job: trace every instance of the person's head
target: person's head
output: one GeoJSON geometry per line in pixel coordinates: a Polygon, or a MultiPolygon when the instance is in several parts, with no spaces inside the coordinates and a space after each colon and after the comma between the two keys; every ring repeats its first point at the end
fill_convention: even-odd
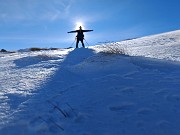
{"type": "Polygon", "coordinates": [[[82,30],[82,27],[80,25],[79,29],[82,30]]]}

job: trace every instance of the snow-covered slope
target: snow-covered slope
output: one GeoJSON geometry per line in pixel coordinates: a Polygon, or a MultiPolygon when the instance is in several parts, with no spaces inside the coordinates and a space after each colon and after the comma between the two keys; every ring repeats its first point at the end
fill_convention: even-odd
{"type": "Polygon", "coordinates": [[[116,47],[116,46],[124,48],[129,55],[134,56],[143,56],[153,58],[169,60],[176,61],[180,61],[180,30],[178,30],[176,31],[170,32],[162,34],[154,35],[140,38],[136,39],[123,41],[110,44],[110,46],[112,46],[116,47]]]}
{"type": "Polygon", "coordinates": [[[57,135],[61,134],[68,135],[76,134],[81,135],[97,135],[101,134],[106,135],[172,135],[180,135],[180,77],[180,31],[173,32],[136,39],[110,44],[111,47],[123,49],[127,55],[100,53],[102,51],[109,48],[109,45],[103,46],[96,46],[88,48],[72,49],[64,49],[51,51],[29,52],[20,52],[9,54],[0,53],[0,135],[12,135],[16,134],[23,135],[57,135]]]}

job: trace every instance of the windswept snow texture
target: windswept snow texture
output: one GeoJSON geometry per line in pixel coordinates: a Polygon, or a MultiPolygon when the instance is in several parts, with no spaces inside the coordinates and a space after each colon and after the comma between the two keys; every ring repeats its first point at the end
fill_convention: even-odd
{"type": "Polygon", "coordinates": [[[180,31],[173,32],[115,43],[109,46],[116,48],[117,46],[124,49],[128,55],[101,53],[107,47],[97,46],[88,48],[72,49],[62,49],[54,51],[49,51],[31,52],[25,51],[10,54],[0,53],[0,135],[61,135],[120,135],[180,135],[180,40],[180,31]]]}
{"type": "Polygon", "coordinates": [[[151,36],[135,39],[118,42],[110,44],[110,46],[118,46],[124,48],[127,54],[133,56],[143,56],[152,58],[169,60],[176,61],[180,61],[180,39],[180,30],[177,31],[171,32],[164,34],[162,34],[151,36]]]}

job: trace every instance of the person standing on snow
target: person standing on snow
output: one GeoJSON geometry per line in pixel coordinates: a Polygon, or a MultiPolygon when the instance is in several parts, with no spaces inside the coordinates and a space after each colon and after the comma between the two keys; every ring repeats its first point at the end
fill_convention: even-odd
{"type": "Polygon", "coordinates": [[[76,33],[77,31],[76,42],[76,48],[78,48],[79,41],[81,41],[83,47],[85,47],[84,44],[83,39],[84,41],[84,36],[83,32],[89,32],[94,30],[82,30],[82,28],[80,25],[79,30],[67,32],[70,33],[76,33]]]}
{"type": "Polygon", "coordinates": [[[84,38],[84,33],[83,35],[82,27],[80,25],[78,32],[77,31],[76,42],[76,48],[78,48],[78,44],[80,40],[81,42],[83,47],[85,47],[83,42],[84,38]]]}

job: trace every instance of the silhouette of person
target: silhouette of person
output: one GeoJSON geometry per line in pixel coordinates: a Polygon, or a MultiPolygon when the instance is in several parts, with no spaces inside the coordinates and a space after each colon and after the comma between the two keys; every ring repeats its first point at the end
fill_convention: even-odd
{"type": "Polygon", "coordinates": [[[80,25],[79,30],[67,32],[70,33],[76,33],[77,31],[76,42],[76,48],[78,48],[79,41],[81,41],[83,47],[85,47],[84,44],[83,39],[84,41],[84,36],[83,32],[89,32],[94,30],[82,30],[82,28],[80,25]]]}
{"type": "Polygon", "coordinates": [[[83,42],[84,38],[84,33],[83,35],[82,27],[80,25],[78,32],[77,30],[76,43],[76,48],[78,48],[79,41],[81,41],[83,47],[85,47],[83,42]]]}

